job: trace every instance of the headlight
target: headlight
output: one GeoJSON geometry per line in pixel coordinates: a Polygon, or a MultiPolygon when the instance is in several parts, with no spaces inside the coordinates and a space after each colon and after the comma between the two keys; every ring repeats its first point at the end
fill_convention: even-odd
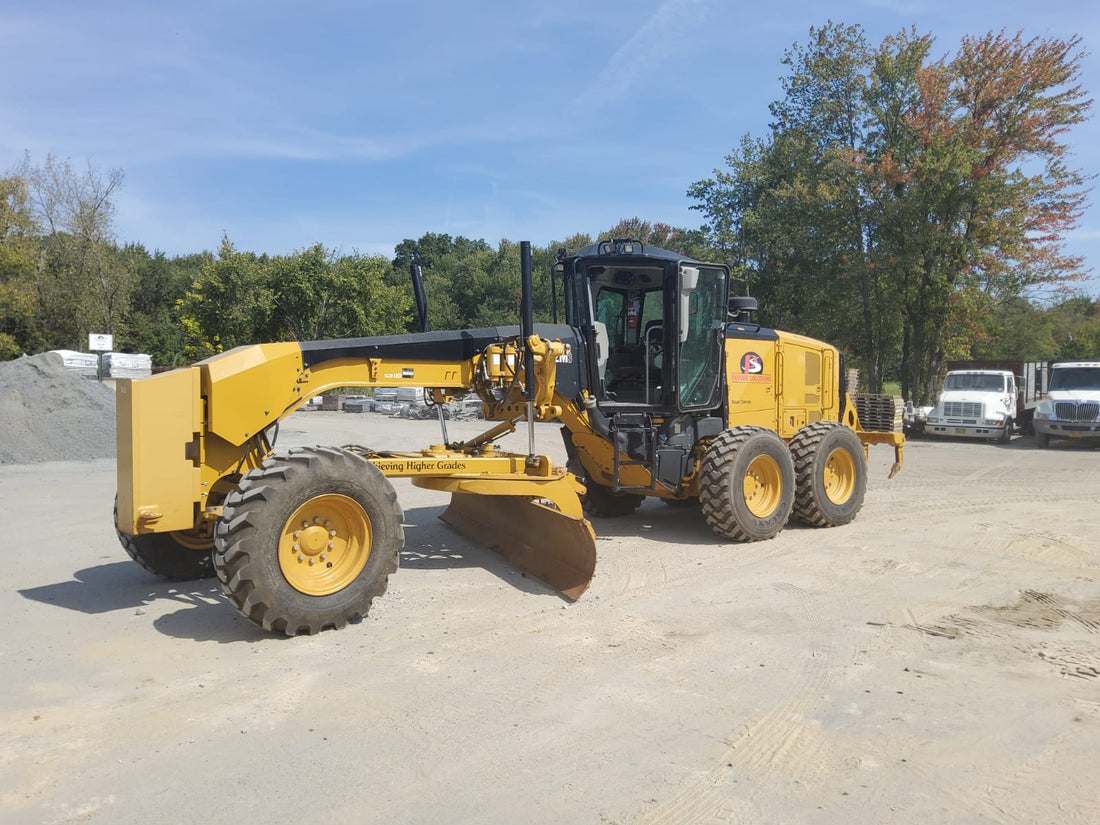
{"type": "Polygon", "coordinates": [[[1053,417],[1053,405],[1049,402],[1043,401],[1038,404],[1035,409],[1032,417],[1037,420],[1051,420],[1053,417]]]}

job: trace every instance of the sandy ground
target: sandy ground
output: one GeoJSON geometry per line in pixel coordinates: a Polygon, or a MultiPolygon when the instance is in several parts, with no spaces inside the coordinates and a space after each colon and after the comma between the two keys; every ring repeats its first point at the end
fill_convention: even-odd
{"type": "MultiPolygon", "coordinates": [[[[902,473],[887,481],[891,451],[873,449],[868,500],[853,525],[822,531],[793,525],[772,541],[738,546],[716,539],[696,511],[649,502],[629,518],[595,521],[600,562],[590,591],[573,605],[438,522],[446,496],[397,483],[408,525],[401,569],[363,624],[306,638],[270,637],[239,616],[210,581],[181,586],[156,580],[126,558],[110,525],[115,471],[111,460],[0,466],[0,503],[8,529],[0,599],[7,630],[0,645],[0,820],[6,823],[665,823],[1094,823],[1100,821],[1100,507],[1100,449],[1072,443],[1040,452],[1029,437],[1008,444],[911,441],[902,473]]],[[[284,427],[280,445],[358,443],[406,450],[438,440],[436,424],[318,412],[294,414],[284,427]]],[[[539,428],[539,446],[562,461],[561,441],[553,428],[539,428]]],[[[477,424],[452,424],[452,436],[476,431],[477,424]]]]}

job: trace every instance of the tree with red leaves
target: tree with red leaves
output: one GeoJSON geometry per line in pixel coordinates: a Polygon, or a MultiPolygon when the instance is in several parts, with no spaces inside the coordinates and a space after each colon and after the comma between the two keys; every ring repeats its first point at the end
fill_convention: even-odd
{"type": "Polygon", "coordinates": [[[980,315],[995,303],[1070,284],[1083,277],[1083,260],[1064,252],[1064,236],[1077,225],[1085,204],[1087,178],[1068,164],[1065,133],[1087,118],[1092,103],[1078,82],[1084,53],[1079,39],[1029,39],[1000,32],[963,40],[956,55],[931,61],[932,37],[907,30],[886,39],[876,50],[867,46],[861,28],[831,24],[811,31],[809,45],[793,47],[786,56],[785,98],[771,105],[774,122],[767,140],[744,140],[739,151],[726,158],[730,169],[693,185],[689,192],[707,217],[710,240],[734,260],[773,322],[839,343],[864,369],[870,389],[879,391],[888,375],[899,378],[905,397],[924,401],[943,362],[968,346],[980,315]]]}

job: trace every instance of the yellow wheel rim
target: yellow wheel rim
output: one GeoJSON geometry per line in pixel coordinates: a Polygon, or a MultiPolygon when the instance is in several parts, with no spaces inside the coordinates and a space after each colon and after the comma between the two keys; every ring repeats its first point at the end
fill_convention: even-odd
{"type": "Polygon", "coordinates": [[[857,473],[856,464],[850,452],[842,447],[832,451],[828,456],[825,463],[822,482],[825,494],[831,503],[835,505],[845,504],[851,497],[855,491],[857,473]]]}
{"type": "Polygon", "coordinates": [[[743,498],[749,510],[755,518],[765,518],[771,515],[779,505],[783,492],[782,474],[778,463],[772,456],[761,455],[754,458],[748,467],[743,479],[743,498]]]}
{"type": "Polygon", "coordinates": [[[189,550],[201,551],[210,549],[214,546],[213,521],[204,521],[198,528],[186,531],[174,531],[169,534],[176,543],[189,550]]]}
{"type": "Polygon", "coordinates": [[[288,583],[297,590],[308,595],[323,596],[338,592],[357,578],[364,568],[370,555],[372,540],[371,521],[363,507],[352,498],[338,494],[325,494],[313,498],[298,508],[285,525],[279,544],[279,561],[281,570],[288,583]]]}

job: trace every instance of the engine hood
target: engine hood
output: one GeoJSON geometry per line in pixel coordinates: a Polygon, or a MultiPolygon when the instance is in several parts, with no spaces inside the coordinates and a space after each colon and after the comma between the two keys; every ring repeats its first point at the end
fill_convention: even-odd
{"type": "Polygon", "coordinates": [[[1100,402],[1100,390],[1093,390],[1079,389],[1077,390],[1053,390],[1048,392],[1048,398],[1052,401],[1075,401],[1100,402]]]}
{"type": "Polygon", "coordinates": [[[942,392],[939,399],[940,404],[947,402],[976,403],[987,403],[1001,401],[1011,402],[1011,394],[999,391],[963,390],[951,390],[942,392]]]}

